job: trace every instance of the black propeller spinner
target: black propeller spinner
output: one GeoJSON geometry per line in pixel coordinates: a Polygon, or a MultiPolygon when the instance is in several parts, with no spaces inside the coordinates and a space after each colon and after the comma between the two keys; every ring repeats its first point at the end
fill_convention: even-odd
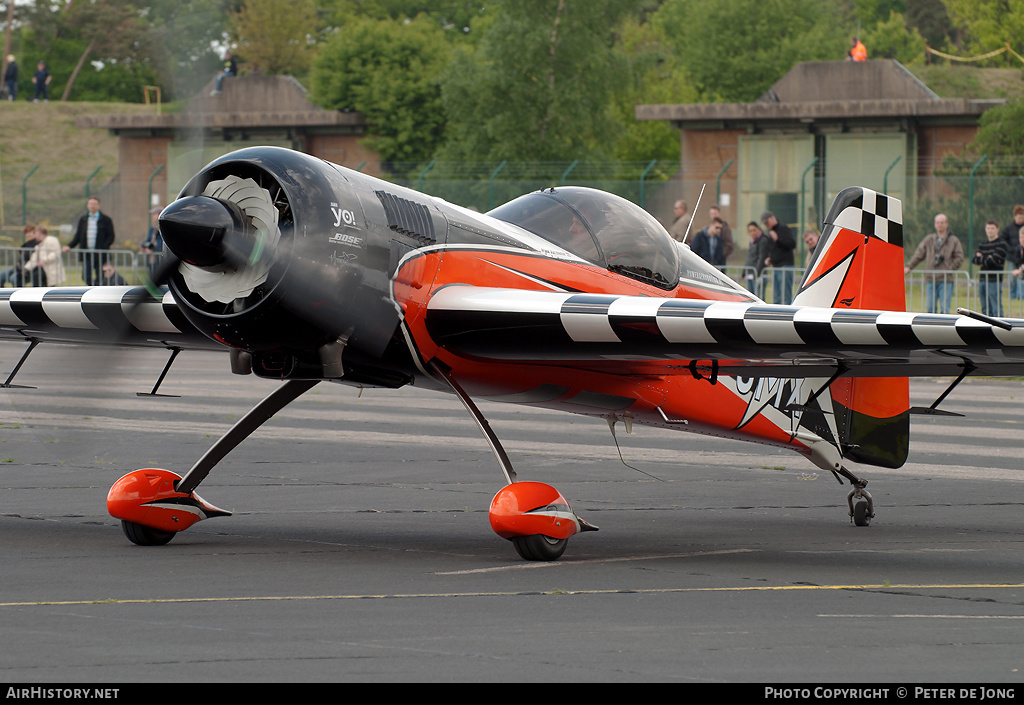
{"type": "Polygon", "coordinates": [[[199,267],[214,267],[220,265],[238,267],[250,261],[258,243],[257,233],[240,207],[235,203],[201,195],[182,198],[171,203],[161,214],[159,220],[160,230],[167,248],[178,258],[199,267]]]}

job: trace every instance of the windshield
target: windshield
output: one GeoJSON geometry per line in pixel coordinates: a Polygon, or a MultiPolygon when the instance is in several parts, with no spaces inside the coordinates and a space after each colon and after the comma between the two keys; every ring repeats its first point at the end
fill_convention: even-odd
{"type": "Polygon", "coordinates": [[[601,191],[580,187],[561,187],[527,194],[491,211],[488,215],[519,226],[589,261],[621,274],[667,289],[673,288],[678,280],[678,254],[674,241],[656,219],[638,206],[623,198],[601,191]]]}

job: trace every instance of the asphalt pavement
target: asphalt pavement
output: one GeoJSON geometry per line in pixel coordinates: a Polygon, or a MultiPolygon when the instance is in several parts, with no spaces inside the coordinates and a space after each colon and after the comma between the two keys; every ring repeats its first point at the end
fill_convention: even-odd
{"type": "MultiPolygon", "coordinates": [[[[1024,476],[1020,443],[1024,426],[1024,381],[967,379],[943,405],[967,417],[917,417],[913,423],[910,461],[900,470],[854,467],[869,483],[878,514],[869,527],[853,527],[847,515],[845,486],[795,453],[650,427],[617,428],[623,463],[604,421],[509,405],[480,404],[523,479],[551,482],[598,531],[575,536],[557,563],[526,563],[489,528],[486,510],[503,477],[476,426],[457,399],[424,389],[377,390],[322,383],[275,417],[218,465],[197,492],[234,516],[201,522],[162,547],[135,547],[105,510],[106,490],[123,473],[147,466],[183,472],[275,383],[231,375],[225,354],[182,353],[159,391],[178,397],[137,397],[151,388],[166,359],[160,351],[117,351],[42,345],[14,380],[37,389],[0,389],[0,628],[0,683],[288,682],[653,682],[791,684],[1015,683],[1024,673],[1024,476]]],[[[912,403],[927,406],[946,388],[945,379],[912,382],[912,403]]],[[[2,343],[0,380],[13,368],[25,345],[2,343]]]]}

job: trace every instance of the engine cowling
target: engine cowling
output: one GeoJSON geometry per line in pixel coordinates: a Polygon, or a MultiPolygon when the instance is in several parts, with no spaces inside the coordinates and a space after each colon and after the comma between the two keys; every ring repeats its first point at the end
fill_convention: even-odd
{"type": "Polygon", "coordinates": [[[390,234],[365,216],[363,188],[342,168],[301,153],[279,148],[262,147],[239,150],[214,161],[197,174],[159,217],[167,249],[180,261],[167,282],[185,317],[204,334],[235,349],[237,366],[274,378],[350,378],[354,381],[400,386],[412,375],[388,351],[399,324],[399,312],[391,299],[387,268],[392,247],[390,234]]]}

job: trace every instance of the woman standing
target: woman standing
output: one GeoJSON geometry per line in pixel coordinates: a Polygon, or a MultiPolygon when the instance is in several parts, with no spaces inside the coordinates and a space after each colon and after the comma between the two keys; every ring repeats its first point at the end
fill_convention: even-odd
{"type": "Polygon", "coordinates": [[[55,236],[49,235],[47,229],[43,226],[37,226],[35,233],[37,243],[33,252],[24,268],[28,279],[35,286],[61,286],[65,280],[65,274],[61,254],[61,244],[55,236]]]}

